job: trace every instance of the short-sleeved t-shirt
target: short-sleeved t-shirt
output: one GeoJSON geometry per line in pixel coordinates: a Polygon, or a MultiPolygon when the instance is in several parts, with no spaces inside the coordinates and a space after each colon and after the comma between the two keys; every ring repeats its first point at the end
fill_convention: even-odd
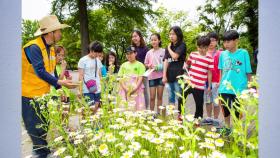
{"type": "MultiPolygon", "coordinates": [[[[85,82],[86,82],[91,79],[97,80],[96,81],[97,85],[97,89],[98,88],[96,93],[100,93],[101,91],[101,86],[99,73],[101,70],[102,64],[100,60],[96,58],[91,58],[87,55],[86,55],[79,60],[78,64],[78,68],[83,69],[84,71],[84,78],[85,82]],[[96,75],[95,77],[95,73],[96,71],[96,75]]],[[[89,92],[83,80],[83,93],[89,93],[89,92]]]]}
{"type": "Polygon", "coordinates": [[[208,77],[208,71],[212,71],[214,67],[213,62],[213,60],[211,56],[207,55],[204,56],[199,54],[199,52],[192,52],[189,57],[187,62],[192,64],[190,64],[190,67],[189,74],[191,77],[191,82],[197,90],[198,89],[203,90],[205,86],[205,82],[207,81],[208,77]]]}
{"type": "Polygon", "coordinates": [[[214,69],[212,71],[212,83],[219,83],[220,79],[220,70],[218,68],[219,58],[222,51],[218,50],[214,50],[214,52],[208,52],[208,55],[212,56],[212,57],[214,61],[214,69]]]}
{"type": "Polygon", "coordinates": [[[232,53],[227,50],[222,52],[219,59],[219,63],[218,68],[223,71],[222,72],[222,77],[220,83],[219,89],[219,93],[235,94],[233,90],[228,88],[227,87],[225,81],[229,82],[233,87],[236,93],[240,93],[245,89],[247,88],[247,74],[252,72],[250,63],[250,59],[249,55],[247,51],[243,49],[237,49],[236,52],[232,53]]]}
{"type": "MultiPolygon", "coordinates": [[[[160,48],[156,50],[152,49],[147,52],[145,60],[145,65],[157,66],[158,65],[163,64],[163,60],[165,53],[165,49],[160,48]]],[[[163,74],[163,72],[161,71],[153,71],[148,77],[149,80],[153,80],[155,79],[162,78],[163,74]]]]}
{"type": "Polygon", "coordinates": [[[176,77],[183,74],[184,72],[183,68],[185,59],[186,57],[186,44],[184,42],[178,43],[175,45],[172,44],[171,46],[171,50],[179,54],[179,58],[177,60],[173,59],[169,53],[168,49],[166,47],[164,60],[166,60],[168,61],[167,74],[167,80],[170,84],[170,82],[174,82],[178,79],[176,77]]]}
{"type": "Polygon", "coordinates": [[[132,63],[128,61],[122,64],[118,73],[119,76],[142,76],[145,72],[145,68],[144,64],[140,63],[142,62],[136,61],[132,63]]]}

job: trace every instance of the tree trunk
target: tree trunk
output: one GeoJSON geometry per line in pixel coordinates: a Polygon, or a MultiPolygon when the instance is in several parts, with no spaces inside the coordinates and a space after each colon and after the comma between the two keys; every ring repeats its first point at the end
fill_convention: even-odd
{"type": "Polygon", "coordinates": [[[81,47],[82,53],[81,51],[81,56],[88,54],[89,37],[88,22],[87,5],[87,1],[85,0],[77,0],[78,4],[79,12],[80,31],[81,39],[81,47]]]}

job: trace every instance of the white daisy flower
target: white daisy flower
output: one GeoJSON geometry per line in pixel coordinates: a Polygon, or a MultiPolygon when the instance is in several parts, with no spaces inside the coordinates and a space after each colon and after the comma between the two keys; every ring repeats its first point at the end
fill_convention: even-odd
{"type": "Polygon", "coordinates": [[[64,137],[60,136],[56,138],[55,137],[54,142],[60,142],[64,139],[62,138],[64,137]]]}
{"type": "Polygon", "coordinates": [[[83,142],[81,139],[78,139],[74,141],[74,144],[77,145],[83,142]]]}
{"type": "Polygon", "coordinates": [[[153,138],[151,142],[152,142],[156,144],[161,144],[165,141],[163,139],[159,138],[153,138]]]}
{"type": "Polygon", "coordinates": [[[117,118],[116,121],[117,122],[121,124],[125,123],[126,121],[122,118],[117,118]]]}
{"type": "Polygon", "coordinates": [[[117,140],[113,134],[111,133],[109,133],[105,135],[105,139],[109,142],[115,142],[117,140]]]}
{"type": "Polygon", "coordinates": [[[75,138],[77,139],[81,139],[85,137],[84,136],[83,134],[79,134],[78,135],[77,134],[75,138]]]}
{"type": "Polygon", "coordinates": [[[123,154],[121,157],[122,158],[132,158],[134,154],[133,153],[132,151],[128,151],[124,153],[123,154]]]}
{"type": "Polygon", "coordinates": [[[211,153],[212,154],[208,156],[211,158],[226,158],[226,155],[218,151],[214,151],[211,153]]]}
{"type": "Polygon", "coordinates": [[[167,141],[165,145],[165,147],[172,150],[174,147],[174,143],[169,141],[167,141]]]}
{"type": "Polygon", "coordinates": [[[98,149],[101,154],[104,155],[104,156],[109,154],[109,150],[107,145],[105,144],[101,144],[98,149]]]}
{"type": "Polygon", "coordinates": [[[92,144],[87,151],[90,152],[92,152],[96,150],[97,149],[96,145],[94,145],[92,144]]]}
{"type": "Polygon", "coordinates": [[[136,142],[132,142],[130,146],[129,144],[129,148],[134,151],[137,151],[141,149],[141,147],[140,143],[136,142]]]}
{"type": "Polygon", "coordinates": [[[180,151],[184,150],[184,146],[182,146],[178,148],[180,149],[178,150],[182,150],[180,151]]]}
{"type": "Polygon", "coordinates": [[[149,156],[149,151],[148,151],[144,149],[143,148],[140,152],[140,155],[143,156],[149,156]]]}
{"type": "Polygon", "coordinates": [[[163,121],[160,119],[155,119],[154,122],[158,123],[162,123],[163,121]]]}
{"type": "Polygon", "coordinates": [[[222,147],[224,145],[224,141],[220,138],[215,140],[215,145],[218,147],[222,147]]]}
{"type": "Polygon", "coordinates": [[[180,153],[180,158],[198,158],[199,156],[200,155],[196,152],[192,153],[191,151],[186,151],[188,152],[185,152],[181,154],[180,153]]]}
{"type": "Polygon", "coordinates": [[[53,155],[56,156],[58,156],[65,152],[66,148],[64,147],[63,147],[59,148],[59,149],[55,151],[53,155]]]}

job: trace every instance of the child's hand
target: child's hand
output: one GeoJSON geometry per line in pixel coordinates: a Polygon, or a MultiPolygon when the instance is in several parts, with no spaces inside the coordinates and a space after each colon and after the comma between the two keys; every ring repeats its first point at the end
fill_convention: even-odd
{"type": "Polygon", "coordinates": [[[220,83],[217,83],[215,86],[215,88],[217,88],[218,90],[220,83]]]}
{"type": "Polygon", "coordinates": [[[153,69],[154,67],[151,63],[148,67],[149,69],[153,69]]]}
{"type": "Polygon", "coordinates": [[[127,95],[128,92],[128,88],[127,87],[123,87],[123,89],[127,95]]]}
{"type": "Polygon", "coordinates": [[[62,60],[61,63],[62,69],[64,69],[65,70],[67,66],[67,62],[64,60],[62,60]]]}
{"type": "Polygon", "coordinates": [[[152,69],[153,67],[153,65],[151,64],[146,64],[146,66],[148,69],[152,69]]]}
{"type": "Polygon", "coordinates": [[[171,43],[168,44],[168,49],[171,49],[171,43]]]}
{"type": "Polygon", "coordinates": [[[167,82],[167,77],[165,76],[163,76],[162,80],[163,84],[166,84],[167,82]]]}
{"type": "Polygon", "coordinates": [[[207,89],[207,94],[210,95],[211,93],[211,89],[210,85],[207,89]]]}
{"type": "Polygon", "coordinates": [[[137,90],[135,87],[131,92],[130,95],[134,94],[137,90]]]}
{"type": "Polygon", "coordinates": [[[68,76],[70,77],[66,77],[67,80],[72,80],[72,76],[68,76]]]}

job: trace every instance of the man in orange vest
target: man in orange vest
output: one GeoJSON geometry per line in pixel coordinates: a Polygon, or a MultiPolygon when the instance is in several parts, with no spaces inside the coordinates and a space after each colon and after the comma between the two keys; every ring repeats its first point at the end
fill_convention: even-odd
{"type": "Polygon", "coordinates": [[[39,117],[40,113],[40,109],[38,104],[35,105],[35,109],[30,105],[30,101],[36,97],[39,97],[50,92],[50,87],[51,85],[57,88],[61,86],[64,86],[68,88],[75,88],[73,85],[71,80],[60,80],[53,76],[56,62],[55,54],[54,50],[53,45],[61,39],[61,29],[71,27],[65,24],[61,24],[55,15],[51,15],[43,18],[38,22],[40,27],[34,35],[38,37],[30,42],[23,46],[22,51],[22,116],[24,123],[26,129],[33,143],[33,153],[35,157],[41,158],[45,158],[50,152],[46,139],[47,131],[41,128],[35,127],[46,122],[45,118],[41,114],[41,118],[39,117]],[[36,109],[37,110],[38,116],[36,113],[36,109]]]}

